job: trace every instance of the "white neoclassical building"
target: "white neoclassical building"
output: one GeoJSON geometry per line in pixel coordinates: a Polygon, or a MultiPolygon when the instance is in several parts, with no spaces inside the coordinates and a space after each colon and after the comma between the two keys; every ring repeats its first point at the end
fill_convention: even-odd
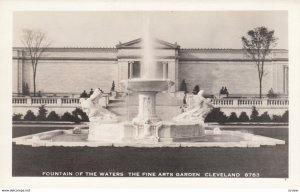
{"type": "MultiPolygon", "coordinates": [[[[117,91],[123,91],[119,83],[122,79],[137,78],[143,73],[143,67],[141,64],[141,38],[124,43],[120,43],[112,48],[52,47],[47,49],[40,60],[37,69],[36,83],[38,91],[45,94],[60,94],[64,95],[79,94],[84,90],[89,91],[90,88],[101,87],[104,91],[109,92],[113,81],[115,81],[117,91]]],[[[259,93],[259,84],[257,70],[255,63],[245,55],[242,49],[195,49],[183,48],[176,43],[169,43],[158,39],[156,45],[157,51],[157,61],[161,64],[158,72],[159,76],[173,80],[175,84],[170,91],[175,92],[179,90],[182,80],[185,80],[190,93],[196,84],[208,94],[218,95],[222,86],[226,86],[231,95],[236,95],[253,96],[259,93]]],[[[267,94],[271,87],[276,94],[284,95],[288,95],[288,50],[280,49],[274,49],[266,60],[265,67],[266,74],[263,79],[263,94],[267,94]]],[[[21,47],[13,47],[13,94],[22,94],[24,84],[27,84],[30,90],[33,91],[33,82],[32,67],[29,60],[26,56],[25,49],[21,47]]]]}
{"type": "MultiPolygon", "coordinates": [[[[178,107],[182,102],[182,98],[175,97],[180,89],[181,82],[185,80],[189,94],[197,84],[206,94],[214,96],[213,103],[216,107],[221,107],[224,112],[228,114],[234,110],[238,115],[241,111],[251,112],[254,105],[262,112],[267,111],[271,114],[281,114],[288,109],[288,50],[280,49],[274,49],[265,61],[265,73],[262,92],[265,96],[271,88],[281,98],[266,98],[262,99],[252,98],[259,95],[259,85],[257,68],[254,62],[246,56],[242,49],[196,49],[182,48],[179,44],[156,40],[158,71],[158,77],[170,79],[176,83],[169,91],[174,96],[158,96],[158,110],[163,114],[175,115],[180,112],[178,107]],[[224,99],[218,98],[220,90],[223,86],[227,87],[230,97],[224,99]]],[[[23,97],[24,85],[28,87],[31,93],[33,89],[33,83],[32,66],[24,48],[18,47],[13,48],[13,101],[13,112],[24,114],[29,109],[37,112],[39,106],[45,104],[49,111],[55,110],[60,114],[80,106],[78,96],[85,89],[88,93],[91,88],[100,88],[109,93],[114,80],[116,86],[115,90],[119,92],[125,91],[119,82],[126,79],[139,78],[144,71],[142,63],[141,50],[141,38],[124,43],[119,43],[114,48],[50,47],[42,56],[37,67],[36,90],[44,97],[23,97]]],[[[102,105],[108,105],[108,98],[103,98],[102,105]]],[[[123,110],[124,116],[126,116],[124,110],[120,108],[119,112],[123,110]]],[[[127,106],[115,106],[123,108],[127,106]]]]}

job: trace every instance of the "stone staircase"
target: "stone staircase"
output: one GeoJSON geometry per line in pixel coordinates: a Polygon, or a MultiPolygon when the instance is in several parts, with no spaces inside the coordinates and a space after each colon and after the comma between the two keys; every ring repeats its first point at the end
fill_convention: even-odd
{"type": "MultiPolygon", "coordinates": [[[[107,109],[119,116],[120,120],[125,121],[130,121],[137,115],[138,111],[138,96],[136,93],[132,93],[121,99],[110,100],[109,105],[108,103],[107,109]]],[[[170,120],[175,116],[181,112],[180,106],[182,105],[182,98],[168,93],[158,93],[156,99],[156,109],[157,115],[163,119],[164,120],[170,120]]]]}

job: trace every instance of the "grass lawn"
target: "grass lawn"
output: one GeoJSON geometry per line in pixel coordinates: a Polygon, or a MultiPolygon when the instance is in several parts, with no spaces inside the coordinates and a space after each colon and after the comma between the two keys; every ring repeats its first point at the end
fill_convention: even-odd
{"type": "MultiPolygon", "coordinates": [[[[245,177],[244,173],[259,173],[260,177],[273,177],[288,178],[288,129],[270,128],[263,129],[255,128],[247,131],[280,139],[287,141],[285,145],[272,146],[257,148],[157,148],[109,147],[98,147],[94,148],[84,147],[33,147],[29,146],[13,145],[13,176],[42,176],[42,172],[104,172],[123,172],[124,176],[128,176],[128,172],[152,172],[181,173],[200,173],[202,177],[206,173],[239,173],[241,177],[245,177]]],[[[46,127],[40,128],[20,127],[14,126],[13,131],[13,137],[15,137],[49,130],[58,129],[58,127],[46,127]]]]}

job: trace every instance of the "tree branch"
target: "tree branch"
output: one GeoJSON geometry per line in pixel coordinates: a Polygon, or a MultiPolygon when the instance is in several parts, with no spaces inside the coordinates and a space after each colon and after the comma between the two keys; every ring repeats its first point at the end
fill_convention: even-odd
{"type": "MultiPolygon", "coordinates": [[[[41,56],[50,45],[50,42],[47,40],[46,35],[46,34],[40,31],[35,31],[26,29],[24,30],[23,31],[23,35],[21,40],[29,56],[32,66],[33,71],[34,87],[35,88],[35,80],[37,69],[38,62],[41,56]]],[[[35,93],[35,89],[34,90],[34,95],[35,93]]]]}
{"type": "Polygon", "coordinates": [[[240,39],[242,39],[243,48],[246,52],[247,56],[249,56],[252,58],[253,62],[255,62],[257,67],[259,80],[260,84],[260,91],[263,77],[265,72],[264,69],[264,65],[266,57],[270,52],[271,54],[271,48],[276,46],[277,37],[276,39],[274,36],[274,30],[269,31],[266,27],[257,27],[252,30],[249,30],[247,34],[248,38],[244,37],[244,36],[240,39]]]}

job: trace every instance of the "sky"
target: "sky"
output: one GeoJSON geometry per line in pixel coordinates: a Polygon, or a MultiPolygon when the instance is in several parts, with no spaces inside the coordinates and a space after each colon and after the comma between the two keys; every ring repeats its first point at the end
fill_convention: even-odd
{"type": "Polygon", "coordinates": [[[279,39],[275,48],[282,49],[288,49],[288,16],[287,11],[192,11],[138,12],[129,11],[117,12],[110,11],[70,12],[39,11],[31,12],[14,12],[13,17],[13,46],[17,47],[22,46],[21,37],[23,29],[41,30],[46,33],[49,40],[51,40],[51,47],[114,47],[120,42],[124,43],[142,37],[143,29],[144,16],[150,17],[151,29],[153,36],[168,42],[173,43],[177,42],[182,48],[242,48],[241,37],[246,35],[247,31],[259,26],[264,26],[271,30],[275,30],[275,36],[279,39]]]}

